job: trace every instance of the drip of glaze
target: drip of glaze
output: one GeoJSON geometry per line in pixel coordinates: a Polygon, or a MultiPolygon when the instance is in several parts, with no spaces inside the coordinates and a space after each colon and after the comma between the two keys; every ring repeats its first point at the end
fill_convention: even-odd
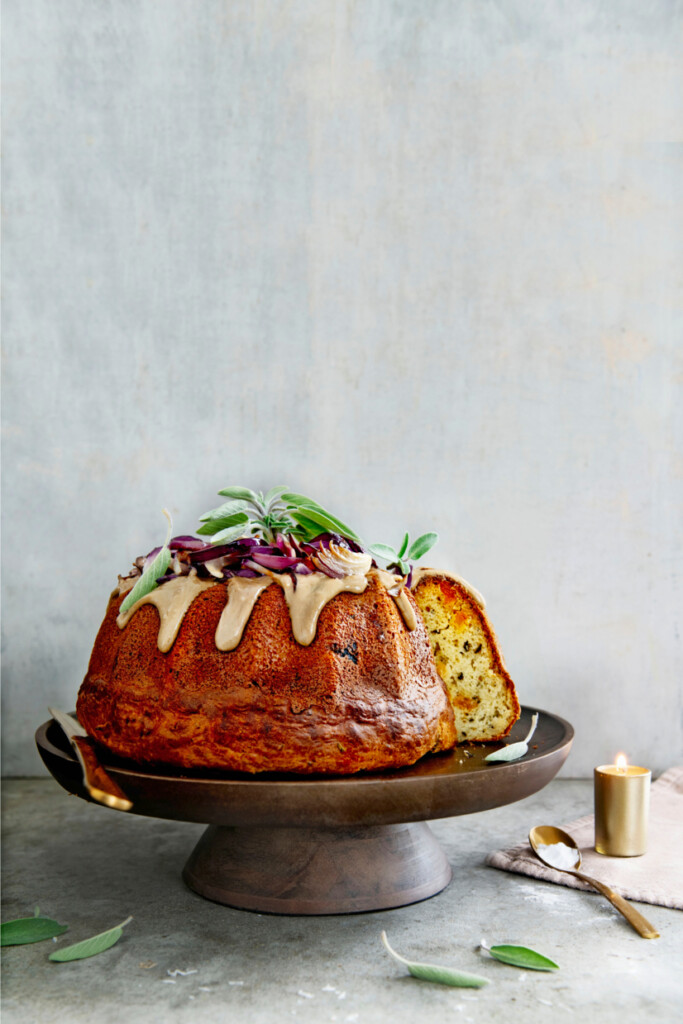
{"type": "Polygon", "coordinates": [[[289,608],[293,634],[297,642],[303,646],[309,646],[315,638],[318,619],[323,608],[333,597],[342,592],[361,593],[367,588],[368,580],[366,575],[353,575],[340,578],[332,578],[315,572],[309,575],[297,576],[295,588],[293,577],[287,574],[275,575],[271,578],[280,585],[283,591],[289,608]]]}
{"type": "Polygon", "coordinates": [[[234,577],[229,580],[227,588],[227,602],[219,620],[215,635],[216,647],[222,651],[232,651],[240,644],[244,630],[256,603],[261,594],[273,581],[270,577],[264,576],[257,578],[234,577]]]}
{"type": "Polygon", "coordinates": [[[381,582],[389,594],[394,600],[401,614],[407,629],[412,632],[417,626],[417,617],[413,606],[407,595],[403,577],[395,575],[385,570],[376,569],[376,572],[381,582]]]}
{"type": "Polygon", "coordinates": [[[124,613],[119,614],[116,621],[120,629],[124,629],[132,615],[145,604],[151,604],[157,608],[160,618],[160,624],[158,638],[158,649],[163,652],[169,651],[175,640],[184,617],[191,604],[200,593],[217,584],[213,581],[198,579],[195,569],[188,575],[170,580],[141,598],[124,613]]]}
{"type": "MultiPolygon", "coordinates": [[[[296,576],[296,580],[289,574],[267,573],[258,578],[232,577],[227,586],[227,600],[216,629],[215,640],[217,648],[222,651],[233,651],[239,644],[256,602],[265,589],[274,582],[283,590],[290,614],[293,634],[297,642],[303,646],[309,646],[315,638],[319,616],[326,604],[339,593],[346,592],[361,594],[368,586],[368,576],[359,574],[340,578],[332,578],[320,573],[296,576]]],[[[119,614],[116,621],[120,629],[125,628],[133,614],[146,603],[157,608],[160,618],[158,645],[160,651],[168,652],[176,638],[185,614],[196,597],[206,589],[221,584],[213,580],[204,580],[197,577],[196,570],[192,570],[189,575],[170,580],[137,601],[127,612],[119,614]]],[[[396,603],[408,630],[414,630],[417,625],[416,613],[406,592],[402,577],[378,569],[374,571],[385,588],[396,603]]]]}

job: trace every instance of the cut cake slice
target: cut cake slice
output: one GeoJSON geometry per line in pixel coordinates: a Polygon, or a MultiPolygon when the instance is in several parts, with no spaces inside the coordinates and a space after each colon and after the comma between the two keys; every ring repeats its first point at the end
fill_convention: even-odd
{"type": "Polygon", "coordinates": [[[513,682],[507,671],[493,630],[485,614],[483,598],[461,578],[439,570],[419,568],[413,572],[412,591],[427,628],[437,670],[446,687],[454,713],[459,742],[488,742],[501,739],[507,735],[520,715],[520,707],[513,682]]]}

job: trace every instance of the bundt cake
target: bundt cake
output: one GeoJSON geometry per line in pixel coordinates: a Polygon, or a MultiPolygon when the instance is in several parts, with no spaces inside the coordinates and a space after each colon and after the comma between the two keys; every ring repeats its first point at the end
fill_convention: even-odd
{"type": "Polygon", "coordinates": [[[354,532],[312,500],[281,487],[262,495],[240,487],[219,492],[229,500],[203,517],[198,537],[171,537],[170,520],[166,543],[138,561],[112,594],[77,701],[77,716],[91,737],[110,752],[139,764],[251,772],[348,773],[408,766],[426,754],[450,749],[459,740],[493,740],[505,735],[520,712],[513,685],[504,668],[492,630],[471,591],[459,579],[431,570],[412,570],[406,559],[426,552],[437,537],[428,533],[392,560],[385,544],[371,549],[391,564],[381,570],[354,532]]]}
{"type": "Polygon", "coordinates": [[[482,596],[460,578],[438,570],[420,568],[413,573],[412,591],[428,633],[437,670],[446,687],[454,713],[459,742],[482,742],[498,740],[506,736],[520,715],[520,708],[513,682],[506,669],[495,635],[486,615],[482,596]]]}
{"type": "Polygon", "coordinates": [[[112,753],[139,763],[238,770],[249,772],[345,773],[410,765],[427,753],[452,747],[456,739],[451,708],[434,664],[425,628],[409,593],[402,596],[414,615],[415,629],[409,630],[380,573],[373,571],[336,580],[321,573],[292,577],[233,578],[224,583],[191,575],[168,581],[121,616],[124,594],[114,593],[97,637],[77,704],[77,716],[89,734],[112,753]],[[314,639],[304,645],[295,636],[295,626],[311,628],[311,612],[304,589],[314,590],[330,592],[340,590],[320,610],[314,639]],[[233,647],[235,623],[254,602],[240,641],[233,647]],[[228,631],[220,630],[226,611],[234,614],[228,631]]]}

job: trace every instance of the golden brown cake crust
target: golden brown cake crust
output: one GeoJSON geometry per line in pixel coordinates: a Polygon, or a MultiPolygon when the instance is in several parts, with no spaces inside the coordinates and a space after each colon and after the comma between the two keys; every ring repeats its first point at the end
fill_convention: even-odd
{"type": "Polygon", "coordinates": [[[140,607],[122,631],[115,623],[122,597],[112,597],[94,646],[87,674],[78,695],[77,714],[89,734],[115,754],[139,763],[238,770],[249,772],[348,773],[409,765],[430,751],[449,749],[456,741],[453,713],[434,664],[427,633],[419,616],[416,630],[407,630],[395,603],[372,573],[364,594],[340,594],[321,610],[315,641],[305,648],[294,640],[288,608],[281,587],[269,586],[258,599],[237,649],[226,653],[215,648],[215,630],[226,600],[226,586],[220,582],[199,594],[188,609],[172,648],[165,654],[158,650],[159,613],[150,604],[140,607]]]}
{"type": "Polygon", "coordinates": [[[427,629],[438,672],[445,684],[454,712],[459,741],[488,742],[499,740],[507,736],[520,714],[520,707],[514,684],[507,670],[494,632],[482,606],[464,582],[438,570],[426,570],[415,586],[414,595],[427,629]]]}

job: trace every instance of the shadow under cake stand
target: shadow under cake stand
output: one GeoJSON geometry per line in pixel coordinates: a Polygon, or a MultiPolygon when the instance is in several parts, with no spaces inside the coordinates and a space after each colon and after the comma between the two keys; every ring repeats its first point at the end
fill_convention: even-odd
{"type": "MultiPolygon", "coordinates": [[[[557,773],[569,753],[574,733],[568,721],[541,710],[528,755],[515,762],[486,763],[485,756],[502,745],[463,745],[446,754],[429,755],[411,767],[393,771],[344,776],[245,775],[240,773],[144,771],[100,752],[103,765],[133,803],[132,814],[210,824],[190,856],[182,874],[187,885],[206,899],[252,911],[310,915],[360,912],[398,907],[428,898],[441,891],[452,878],[451,866],[425,820],[478,812],[518,801],[542,789],[557,773]]],[[[89,801],[79,764],[60,727],[52,719],[37,728],[36,743],[46,767],[65,790],[89,801]]],[[[525,707],[505,744],[525,738],[535,708],[525,707]]]]}

